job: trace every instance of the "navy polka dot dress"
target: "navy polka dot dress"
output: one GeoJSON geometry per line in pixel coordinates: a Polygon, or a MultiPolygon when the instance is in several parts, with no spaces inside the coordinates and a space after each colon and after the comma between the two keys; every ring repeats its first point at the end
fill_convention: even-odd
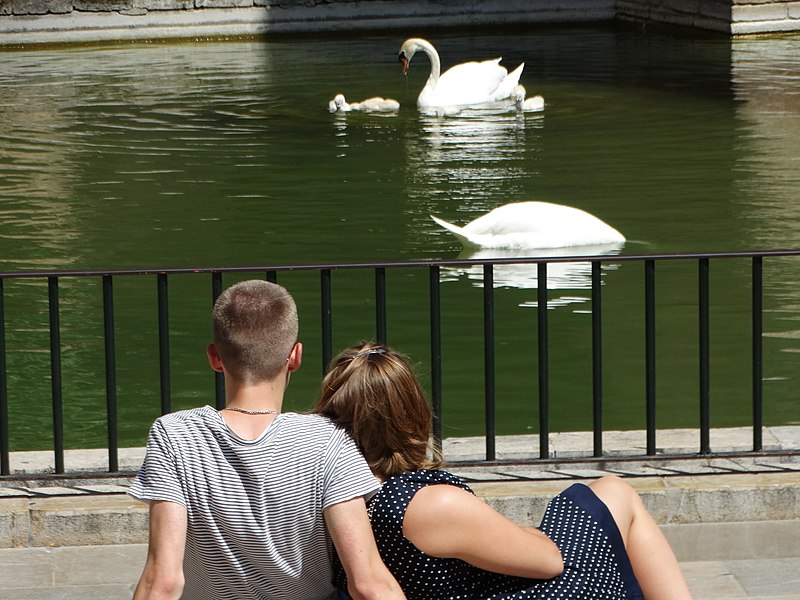
{"type": "Polygon", "coordinates": [[[586,485],[575,484],[554,498],[548,505],[540,527],[557,545],[561,551],[565,567],[561,576],[547,580],[537,580],[508,576],[485,571],[460,560],[436,558],[421,552],[403,536],[402,525],[405,512],[415,493],[429,484],[449,484],[471,491],[458,477],[444,471],[422,470],[393,477],[387,480],[368,506],[376,541],[383,560],[399,582],[409,600],[504,599],[590,599],[603,600],[644,599],[635,578],[619,532],[608,509],[586,485]]]}

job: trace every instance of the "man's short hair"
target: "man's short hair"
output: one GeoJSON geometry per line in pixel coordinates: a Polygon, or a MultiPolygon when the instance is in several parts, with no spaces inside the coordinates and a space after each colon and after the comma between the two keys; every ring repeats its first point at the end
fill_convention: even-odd
{"type": "Polygon", "coordinates": [[[277,284],[261,280],[247,280],[231,286],[221,294],[214,305],[212,339],[224,367],[234,377],[247,385],[274,379],[281,371],[297,339],[298,331],[298,318],[295,302],[286,289],[277,284]]]}

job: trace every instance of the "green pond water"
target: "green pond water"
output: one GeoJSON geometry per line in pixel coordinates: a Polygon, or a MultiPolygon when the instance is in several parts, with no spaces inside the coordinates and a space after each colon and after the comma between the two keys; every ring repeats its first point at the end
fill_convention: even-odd
{"type": "MultiPolygon", "coordinates": [[[[508,67],[526,62],[522,80],[529,93],[545,96],[544,113],[472,112],[442,117],[421,115],[414,102],[429,73],[425,55],[416,56],[405,79],[396,56],[405,35],[390,33],[334,37],[282,37],[275,40],[64,48],[0,53],[0,270],[154,268],[453,258],[465,255],[456,239],[429,219],[432,213],[460,225],[508,201],[543,200],[586,209],[626,234],[623,254],[800,248],[800,35],[735,40],[591,27],[562,27],[521,31],[417,32],[436,44],[445,67],[462,61],[500,56],[508,67]],[[378,94],[401,101],[396,115],[330,114],[326,104],[339,91],[354,101],[378,94]]],[[[40,279],[10,279],[4,283],[11,449],[49,448],[52,442],[47,287],[40,279]]],[[[105,391],[100,280],[63,279],[60,287],[65,444],[70,448],[105,445],[105,391]]],[[[610,261],[603,271],[604,425],[608,430],[645,427],[643,264],[610,261]]],[[[697,263],[677,261],[657,265],[657,395],[659,428],[698,426],[697,263]]],[[[550,276],[550,430],[591,428],[591,304],[586,265],[552,266],[550,276]]],[[[442,269],[444,436],[473,435],[484,432],[482,294],[478,270],[442,269]]],[[[536,284],[530,266],[496,269],[497,433],[537,431],[536,284]]],[[[140,446],[160,408],[155,279],[134,276],[115,278],[120,445],[140,446]]],[[[750,424],[750,262],[711,261],[711,425],[717,427],[750,424]]],[[[797,380],[800,375],[800,261],[765,259],[764,413],[767,424],[800,423],[797,380]]],[[[209,335],[210,275],[186,275],[169,279],[172,409],[213,403],[213,378],[204,354],[209,335]]],[[[429,384],[428,271],[410,268],[388,271],[388,342],[411,355],[429,384]]],[[[315,397],[321,373],[319,275],[297,271],[278,278],[298,297],[306,361],[289,390],[288,407],[305,410],[315,397]]],[[[334,271],[334,348],[375,335],[373,279],[370,272],[334,271]]]]}

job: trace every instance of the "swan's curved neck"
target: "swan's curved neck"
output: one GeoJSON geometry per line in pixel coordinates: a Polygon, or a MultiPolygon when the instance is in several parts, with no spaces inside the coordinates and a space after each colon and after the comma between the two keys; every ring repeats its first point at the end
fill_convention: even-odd
{"type": "Polygon", "coordinates": [[[429,78],[429,83],[438,81],[441,71],[440,59],[436,50],[430,43],[423,39],[418,39],[416,42],[417,47],[427,54],[431,65],[431,70],[429,78]]]}

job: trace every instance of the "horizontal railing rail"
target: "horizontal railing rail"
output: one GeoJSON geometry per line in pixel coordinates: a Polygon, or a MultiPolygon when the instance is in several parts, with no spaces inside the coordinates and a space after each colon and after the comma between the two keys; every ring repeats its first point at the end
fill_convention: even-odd
{"type": "MultiPolygon", "coordinates": [[[[52,432],[55,473],[65,473],[59,282],[71,278],[96,278],[102,282],[103,331],[105,367],[106,420],[109,474],[119,472],[116,342],[114,303],[114,281],[126,276],[155,277],[157,294],[161,414],[171,412],[169,281],[183,274],[209,274],[210,300],[215,300],[223,290],[223,274],[259,273],[268,280],[277,281],[281,272],[316,271],[320,276],[321,335],[323,371],[333,356],[332,272],[340,270],[372,271],[374,275],[375,310],[375,339],[385,344],[387,337],[387,269],[427,268],[430,329],[430,392],[434,415],[433,436],[437,445],[442,446],[442,332],[441,269],[448,267],[482,267],[485,433],[485,461],[496,461],[495,335],[494,270],[496,266],[528,264],[537,266],[538,455],[541,460],[550,457],[548,298],[547,279],[548,265],[579,262],[591,264],[591,334],[593,459],[603,458],[603,334],[601,265],[640,262],[644,268],[644,312],[646,457],[657,456],[656,395],[656,264],[667,261],[696,261],[698,266],[699,428],[699,455],[710,455],[709,382],[710,361],[709,332],[709,271],[711,261],[734,259],[750,260],[752,354],[750,365],[752,384],[752,453],[763,452],[763,395],[762,384],[763,358],[763,261],[768,258],[800,256],[800,249],[731,252],[613,255],[479,259],[415,260],[404,261],[147,269],[24,271],[0,273],[0,475],[10,475],[8,369],[6,334],[5,281],[31,279],[46,281],[48,287],[50,374],[53,419],[52,432]]],[[[221,374],[215,374],[215,401],[218,408],[224,407],[224,384],[221,374]]]]}

